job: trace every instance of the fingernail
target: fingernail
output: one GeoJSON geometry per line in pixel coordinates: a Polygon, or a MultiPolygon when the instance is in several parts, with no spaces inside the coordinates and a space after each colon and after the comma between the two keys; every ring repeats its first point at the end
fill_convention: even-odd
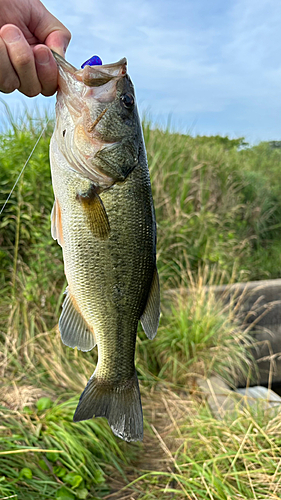
{"type": "Polygon", "coordinates": [[[41,50],[35,53],[36,62],[44,65],[49,63],[50,61],[50,52],[47,50],[41,50]]]}
{"type": "Polygon", "coordinates": [[[2,31],[2,37],[6,43],[13,43],[17,41],[21,38],[21,33],[18,29],[11,27],[7,28],[2,31]]]}

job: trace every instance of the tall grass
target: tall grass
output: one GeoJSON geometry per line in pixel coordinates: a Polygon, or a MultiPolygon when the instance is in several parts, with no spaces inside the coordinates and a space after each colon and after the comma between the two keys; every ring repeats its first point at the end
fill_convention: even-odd
{"type": "Polygon", "coordinates": [[[238,408],[222,420],[218,420],[213,417],[198,393],[196,399],[182,401],[180,397],[176,398],[167,393],[162,397],[163,419],[155,426],[151,425],[155,436],[154,445],[158,452],[158,457],[154,462],[153,470],[147,470],[129,484],[117,498],[127,498],[128,487],[132,497],[141,500],[147,500],[168,498],[196,500],[237,500],[242,499],[277,500],[281,496],[280,411],[265,411],[261,401],[252,407],[238,408]],[[177,408],[181,406],[181,416],[177,408]]]}
{"type": "MultiPolygon", "coordinates": [[[[126,445],[113,437],[111,430],[104,421],[98,420],[77,425],[72,423],[72,417],[80,394],[94,368],[95,353],[82,358],[79,352],[63,348],[56,329],[65,283],[60,247],[50,237],[50,214],[53,198],[48,160],[48,147],[52,128],[50,123],[46,130],[4,211],[0,221],[1,237],[1,341],[0,364],[2,383],[1,433],[0,454],[1,465],[0,498],[14,494],[23,499],[39,499],[55,498],[62,500],[105,494],[109,492],[106,482],[106,474],[112,474],[113,469],[122,475],[122,468],[129,458],[134,455],[134,446],[125,455],[126,445]]],[[[9,130],[0,137],[0,173],[3,204],[44,125],[44,121],[27,116],[19,128],[12,122],[9,130]]]]}
{"type": "Polygon", "coordinates": [[[238,296],[230,288],[223,293],[218,293],[214,285],[224,279],[222,273],[213,271],[212,281],[209,277],[209,271],[207,267],[194,273],[183,269],[179,286],[165,294],[162,304],[164,312],[155,342],[149,343],[146,339],[140,350],[150,353],[150,357],[159,368],[157,376],[177,385],[192,385],[193,379],[197,376],[209,377],[214,373],[219,373],[222,378],[234,388],[241,380],[247,380],[250,373],[257,375],[257,368],[252,353],[254,342],[252,330],[254,324],[246,325],[245,314],[241,313],[247,294],[246,289],[242,295],[238,296]]]}
{"type": "Polygon", "coordinates": [[[234,263],[238,272],[244,272],[244,279],[260,279],[268,277],[279,277],[281,260],[280,253],[280,230],[281,200],[280,183],[272,180],[281,163],[281,149],[271,149],[269,142],[252,148],[240,149],[244,139],[236,140],[214,137],[209,138],[191,137],[159,130],[151,130],[149,123],[144,123],[144,131],[151,174],[158,225],[158,259],[163,278],[171,276],[180,271],[180,263],[184,262],[185,251],[194,270],[203,262],[211,268],[215,264],[226,271],[226,280],[230,277],[234,263]]]}
{"type": "MultiPolygon", "coordinates": [[[[156,130],[152,130],[149,123],[144,123],[144,133],[151,175],[158,227],[158,263],[163,280],[169,285],[169,278],[180,273],[187,252],[192,269],[196,269],[201,264],[207,264],[211,270],[213,265],[219,265],[221,269],[226,271],[226,281],[230,277],[234,262],[239,273],[244,272],[244,279],[278,278],[281,261],[280,252],[281,228],[280,221],[281,211],[279,174],[281,159],[281,151],[270,147],[268,142],[252,148],[240,149],[243,140],[230,140],[226,138],[198,138],[156,130]]],[[[53,202],[53,197],[48,159],[48,149],[52,126],[50,122],[0,220],[1,242],[0,265],[3,270],[16,263],[15,255],[33,270],[35,266],[41,282],[47,282],[54,268],[50,263],[55,259],[58,266],[61,259],[60,249],[50,237],[50,213],[53,202]]],[[[0,183],[3,203],[45,123],[45,118],[27,116],[19,128],[13,121],[9,131],[0,136],[0,183]]],[[[1,273],[2,287],[7,283],[7,273],[1,273]]]]}

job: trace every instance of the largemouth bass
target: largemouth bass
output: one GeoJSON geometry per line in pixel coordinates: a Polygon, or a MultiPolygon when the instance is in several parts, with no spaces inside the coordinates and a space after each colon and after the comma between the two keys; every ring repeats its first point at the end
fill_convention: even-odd
{"type": "Polygon", "coordinates": [[[59,84],[56,107],[56,124],[50,147],[50,159],[55,200],[52,212],[52,235],[62,247],[65,271],[68,285],[59,322],[59,327],[63,344],[89,352],[97,343],[98,351],[98,362],[96,368],[80,398],[74,417],[74,422],[97,417],[106,417],[114,433],[127,441],[141,440],[143,436],[143,418],[138,381],[134,361],[137,328],[139,319],[148,338],[153,339],[156,334],[159,321],[160,307],[159,283],[156,265],[156,225],[149,174],[141,126],[136,105],[133,85],[127,73],[127,62],[125,58],[114,64],[99,66],[87,66],[79,70],[54,53],[59,68],[59,84]]]}

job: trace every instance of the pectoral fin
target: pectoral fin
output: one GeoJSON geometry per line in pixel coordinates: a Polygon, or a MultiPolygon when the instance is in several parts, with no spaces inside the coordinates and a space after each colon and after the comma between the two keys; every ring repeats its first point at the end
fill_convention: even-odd
{"type": "Polygon", "coordinates": [[[57,199],[55,199],[51,214],[51,234],[54,240],[57,240],[61,247],[63,246],[64,242],[63,237],[62,222],[61,211],[59,203],[57,199]]]}
{"type": "Polygon", "coordinates": [[[96,343],[95,337],[93,331],[92,332],[75,305],[75,301],[71,296],[67,287],[66,292],[66,296],[62,308],[62,312],[59,321],[59,328],[62,342],[66,345],[73,348],[76,347],[80,350],[85,351],[89,351],[95,347],[96,343]]]}
{"type": "Polygon", "coordinates": [[[107,214],[103,203],[94,186],[92,186],[87,193],[83,194],[77,194],[76,199],[81,203],[84,210],[86,214],[88,226],[95,237],[103,240],[108,238],[110,231],[110,226],[107,214]]]}
{"type": "Polygon", "coordinates": [[[148,298],[145,309],[140,319],[143,328],[148,338],[152,340],[156,336],[157,330],[159,324],[160,312],[160,294],[159,279],[158,275],[157,268],[155,268],[148,298]]]}

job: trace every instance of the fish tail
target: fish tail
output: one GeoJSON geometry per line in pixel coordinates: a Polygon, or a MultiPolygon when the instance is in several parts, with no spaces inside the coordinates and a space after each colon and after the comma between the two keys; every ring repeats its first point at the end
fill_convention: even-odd
{"type": "Polygon", "coordinates": [[[128,442],[142,440],[143,438],[143,421],[141,401],[138,380],[136,372],[134,376],[129,380],[120,385],[115,385],[97,377],[93,374],[81,396],[73,418],[74,422],[91,419],[93,417],[106,417],[114,434],[128,442]]]}

